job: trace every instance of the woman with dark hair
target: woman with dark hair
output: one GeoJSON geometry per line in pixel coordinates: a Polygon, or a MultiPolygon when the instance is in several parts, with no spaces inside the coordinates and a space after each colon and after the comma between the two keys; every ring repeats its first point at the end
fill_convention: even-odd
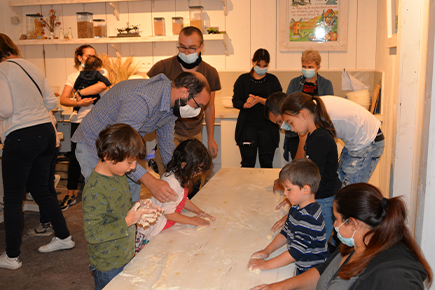
{"type": "MultiPolygon", "coordinates": [[[[90,111],[94,106],[94,101],[98,98],[83,98],[81,96],[96,95],[105,91],[107,87],[103,82],[99,82],[93,85],[77,91],[73,90],[75,82],[83,69],[86,61],[89,56],[95,56],[97,51],[90,45],[82,45],[75,50],[74,57],[74,66],[77,71],[69,75],[66,82],[62,93],[60,97],[60,102],[63,106],[72,107],[79,107],[78,113],[70,115],[75,117],[71,121],[71,138],[82,120],[90,111]]],[[[76,204],[75,190],[78,190],[78,181],[80,177],[80,166],[76,158],[75,153],[76,143],[71,142],[71,148],[70,161],[68,167],[68,180],[67,187],[68,191],[60,205],[62,211],[67,210],[72,205],[76,204]]],[[[107,77],[107,75],[104,71],[101,73],[107,77]]]]}
{"type": "Polygon", "coordinates": [[[268,120],[264,116],[264,106],[267,98],[273,93],[278,92],[282,92],[282,88],[276,76],[267,72],[270,61],[270,56],[267,50],[263,49],[258,49],[254,54],[252,61],[253,66],[250,72],[241,75],[236,81],[234,85],[233,106],[240,110],[236,126],[235,135],[235,139],[240,150],[242,160],[241,167],[255,167],[256,159],[258,150],[260,166],[263,168],[272,168],[273,161],[275,150],[278,146],[279,142],[279,127],[268,120]]]}
{"type": "Polygon", "coordinates": [[[4,216],[6,239],[6,253],[0,256],[0,268],[17,269],[21,267],[22,263],[19,257],[23,224],[22,206],[25,190],[29,191],[40,208],[47,216],[49,221],[53,226],[56,237],[48,244],[40,247],[38,251],[43,253],[66,249],[70,249],[75,246],[55,197],[49,193],[49,173],[56,146],[56,134],[48,112],[56,107],[57,101],[43,73],[31,63],[20,57],[20,53],[18,48],[7,35],[0,33],[0,125],[1,139],[3,144],[2,165],[2,172],[4,192],[4,216]]]}
{"type": "Polygon", "coordinates": [[[319,290],[334,289],[350,289],[354,290],[379,289],[387,290],[408,289],[425,289],[425,284],[429,288],[432,282],[433,276],[431,269],[421,250],[413,238],[406,224],[407,214],[405,203],[398,197],[388,199],[383,197],[378,188],[366,183],[356,183],[343,188],[336,194],[333,209],[335,219],[334,226],[342,243],[337,251],[324,263],[298,276],[270,285],[264,285],[258,286],[252,289],[315,289],[319,290]]]}

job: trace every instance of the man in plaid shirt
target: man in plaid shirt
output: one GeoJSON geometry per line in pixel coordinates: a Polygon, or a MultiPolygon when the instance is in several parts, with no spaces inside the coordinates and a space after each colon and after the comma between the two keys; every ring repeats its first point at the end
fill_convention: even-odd
{"type": "MultiPolygon", "coordinates": [[[[118,123],[122,123],[130,125],[142,135],[156,131],[164,163],[166,164],[170,161],[174,148],[174,125],[177,117],[193,117],[199,114],[202,107],[206,106],[211,96],[209,84],[202,74],[195,72],[184,72],[171,82],[166,76],[160,74],[148,80],[131,80],[120,82],[107,92],[84,119],[71,140],[77,143],[76,156],[80,164],[83,176],[87,179],[98,162],[98,158],[95,145],[99,132],[108,126],[118,123]]],[[[175,198],[175,193],[166,182],[155,178],[138,163],[136,169],[128,174],[132,201],[140,200],[140,184],[144,184],[155,198],[162,202],[167,202],[175,198]]]]}

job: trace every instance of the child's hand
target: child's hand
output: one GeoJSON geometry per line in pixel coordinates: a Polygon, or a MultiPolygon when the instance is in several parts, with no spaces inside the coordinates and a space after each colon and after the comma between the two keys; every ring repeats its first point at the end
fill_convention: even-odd
{"type": "Polygon", "coordinates": [[[155,205],[150,201],[145,203],[141,200],[140,202],[136,202],[134,206],[130,210],[127,214],[125,219],[128,227],[139,222],[143,225],[146,225],[153,222],[163,212],[163,208],[161,208],[155,205]]]}
{"type": "Polygon", "coordinates": [[[271,229],[271,231],[275,232],[281,229],[284,225],[287,218],[287,216],[285,216],[279,220],[275,223],[271,229]]]}
{"type": "Polygon", "coordinates": [[[208,218],[213,221],[215,221],[215,217],[214,217],[211,215],[205,212],[200,212],[202,213],[198,214],[199,217],[204,218],[208,218]]]}
{"type": "Polygon", "coordinates": [[[282,192],[284,192],[284,188],[280,182],[279,179],[276,179],[274,182],[273,189],[273,193],[274,193],[278,190],[282,192]]]}
{"type": "Polygon", "coordinates": [[[193,225],[200,226],[210,226],[210,222],[209,221],[198,216],[194,216],[196,217],[192,217],[192,221],[193,225]]]}
{"type": "Polygon", "coordinates": [[[269,257],[269,254],[267,253],[263,250],[256,252],[251,256],[250,260],[257,259],[264,259],[269,257]]]}
{"type": "Polygon", "coordinates": [[[262,270],[268,270],[266,266],[266,261],[262,258],[251,258],[248,263],[248,264],[247,268],[253,271],[257,269],[262,270]]]}
{"type": "Polygon", "coordinates": [[[291,207],[291,205],[290,201],[286,198],[278,204],[275,209],[275,210],[279,210],[279,209],[287,204],[289,204],[291,207]]]}

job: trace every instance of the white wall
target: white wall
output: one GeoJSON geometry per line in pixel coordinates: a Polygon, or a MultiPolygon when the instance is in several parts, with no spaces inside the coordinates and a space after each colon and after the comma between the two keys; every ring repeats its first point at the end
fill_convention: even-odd
{"type": "MultiPolygon", "coordinates": [[[[107,19],[108,35],[114,35],[117,27],[124,27],[128,21],[132,24],[140,24],[141,36],[152,35],[152,17],[165,17],[167,34],[171,35],[171,17],[176,16],[184,17],[185,24],[188,23],[188,5],[202,5],[204,9],[204,17],[211,26],[217,26],[222,30],[226,31],[229,37],[229,55],[225,57],[225,49],[220,41],[210,41],[206,42],[203,59],[221,71],[228,70],[237,70],[248,71],[251,66],[251,58],[256,49],[262,47],[268,49],[272,57],[270,69],[290,70],[299,69],[301,52],[281,52],[277,47],[277,1],[251,0],[228,0],[228,15],[224,16],[222,1],[212,0],[158,0],[154,1],[119,2],[120,20],[116,20],[112,9],[108,3],[78,4],[22,7],[22,15],[39,12],[47,15],[50,8],[62,13],[60,20],[65,31],[71,26],[73,35],[77,37],[76,26],[76,12],[83,11],[89,11],[94,13],[94,18],[103,18],[107,19]]],[[[344,52],[322,52],[322,69],[375,69],[376,42],[377,0],[351,0],[349,4],[348,51],[344,52]]],[[[73,53],[76,45],[38,45],[21,47],[26,58],[43,68],[42,52],[45,48],[46,67],[47,77],[51,86],[62,86],[66,78],[73,70],[73,53]]],[[[162,43],[121,44],[119,49],[123,58],[132,55],[142,64],[143,71],[147,71],[153,64],[159,60],[176,54],[176,43],[162,43]]],[[[10,17],[14,15],[8,4],[8,0],[1,0],[3,12],[0,22],[0,31],[9,35],[13,40],[17,40],[21,34],[25,32],[25,16],[22,23],[18,25],[11,24],[10,17]]],[[[99,53],[107,53],[111,56],[115,56],[115,51],[109,44],[94,45],[99,53]]]]}

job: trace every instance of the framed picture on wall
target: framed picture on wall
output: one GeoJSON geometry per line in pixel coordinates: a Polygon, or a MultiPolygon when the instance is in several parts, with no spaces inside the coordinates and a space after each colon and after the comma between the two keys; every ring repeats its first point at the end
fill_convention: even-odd
{"type": "Polygon", "coordinates": [[[279,0],[278,35],[279,47],[280,51],[302,51],[311,48],[320,51],[347,51],[348,0],[279,0]]]}

